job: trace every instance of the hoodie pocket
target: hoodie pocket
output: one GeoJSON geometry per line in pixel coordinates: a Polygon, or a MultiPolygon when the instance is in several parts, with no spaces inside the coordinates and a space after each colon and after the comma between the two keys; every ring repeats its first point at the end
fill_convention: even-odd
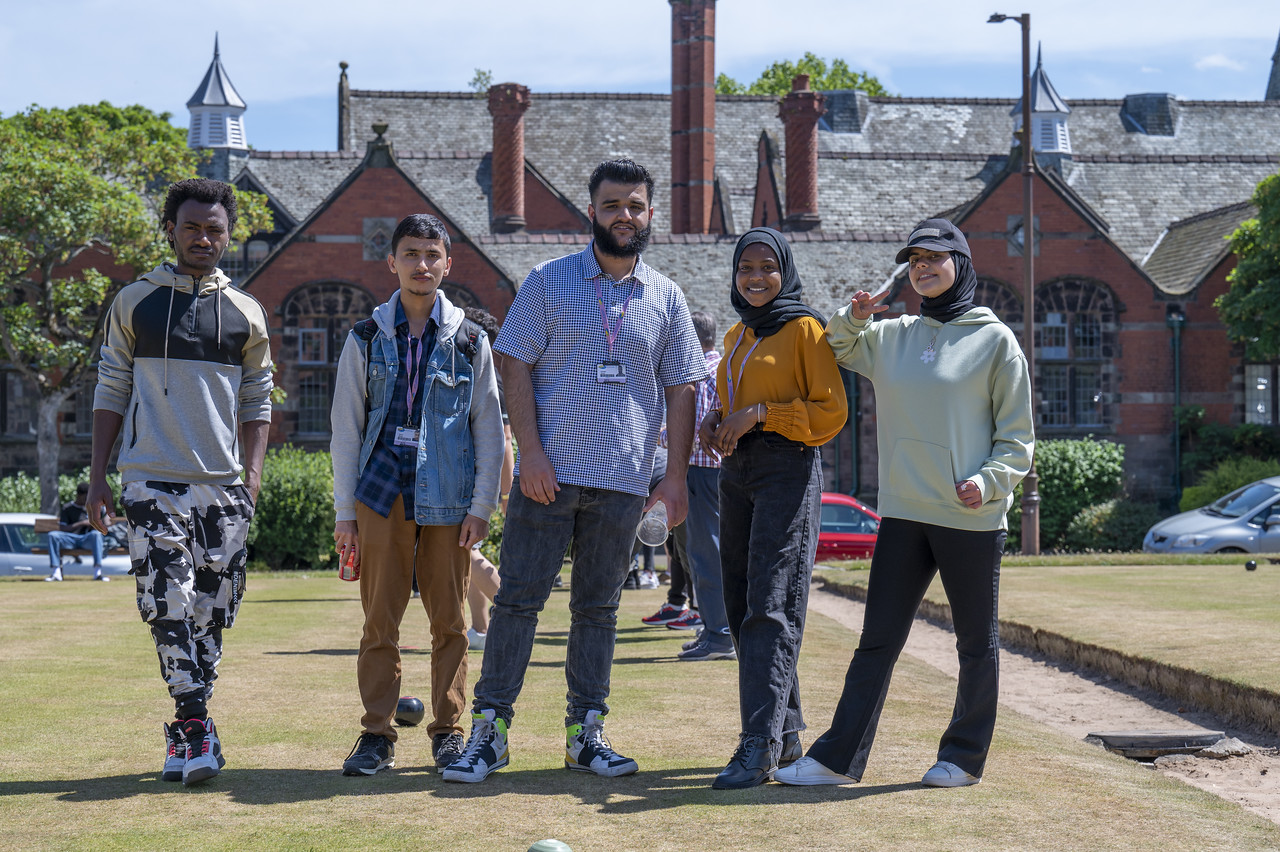
{"type": "Polygon", "coordinates": [[[907,439],[901,439],[895,443],[889,471],[889,492],[897,498],[949,505],[958,503],[955,488],[956,481],[951,453],[947,447],[926,442],[907,439]]]}

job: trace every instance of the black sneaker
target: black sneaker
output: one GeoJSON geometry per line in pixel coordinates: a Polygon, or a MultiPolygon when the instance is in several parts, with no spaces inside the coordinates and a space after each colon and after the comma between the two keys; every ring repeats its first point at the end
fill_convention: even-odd
{"type": "Polygon", "coordinates": [[[361,734],[347,759],[343,762],[343,776],[373,775],[380,771],[394,766],[394,744],[386,736],[367,733],[361,734]]]}
{"type": "Polygon", "coordinates": [[[464,739],[459,732],[438,733],[432,739],[432,752],[437,770],[441,773],[449,766],[461,757],[464,747],[464,739]]]}
{"type": "Polygon", "coordinates": [[[192,718],[182,723],[182,731],[186,741],[187,748],[186,761],[182,769],[182,782],[186,786],[205,781],[217,776],[225,763],[217,731],[211,719],[198,719],[192,718]]]}
{"type": "Polygon", "coordinates": [[[166,756],[161,777],[163,781],[175,782],[182,781],[183,775],[183,769],[187,760],[187,744],[183,731],[181,722],[175,720],[172,724],[163,724],[166,743],[166,756]]]}

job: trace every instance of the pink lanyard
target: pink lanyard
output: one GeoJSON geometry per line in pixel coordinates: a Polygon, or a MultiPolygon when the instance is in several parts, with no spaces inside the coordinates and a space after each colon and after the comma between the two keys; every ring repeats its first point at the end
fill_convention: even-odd
{"type": "Polygon", "coordinates": [[[408,385],[406,393],[407,405],[406,423],[411,426],[414,421],[414,402],[416,397],[421,354],[425,349],[425,337],[431,324],[429,319],[427,324],[424,328],[421,339],[409,335],[408,342],[408,372],[407,379],[408,385]]]}
{"type": "Polygon", "coordinates": [[[634,291],[637,280],[633,275],[631,285],[618,320],[616,329],[611,329],[611,325],[603,299],[603,294],[599,278],[593,279],[595,287],[599,309],[606,340],[609,358],[613,360],[613,349],[614,343],[620,333],[623,321],[634,291]]]}
{"type": "MultiPolygon", "coordinates": [[[[728,403],[727,412],[732,413],[735,393],[735,383],[732,365],[732,361],[745,333],[745,326],[738,336],[733,348],[729,353],[726,363],[726,374],[728,389],[728,403]]],[[[763,338],[757,338],[745,355],[739,366],[737,378],[737,384],[740,386],[744,370],[750,357],[763,338]]]]}

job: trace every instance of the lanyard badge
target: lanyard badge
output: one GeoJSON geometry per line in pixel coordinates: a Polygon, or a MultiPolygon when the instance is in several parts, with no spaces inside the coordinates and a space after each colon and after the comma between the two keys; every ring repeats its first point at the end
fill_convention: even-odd
{"type": "Polygon", "coordinates": [[[637,279],[633,277],[631,285],[618,320],[616,328],[612,327],[604,301],[599,278],[594,279],[599,309],[609,357],[596,365],[596,381],[602,384],[627,384],[625,364],[613,356],[614,344],[620,333],[625,316],[634,292],[637,279]]]}

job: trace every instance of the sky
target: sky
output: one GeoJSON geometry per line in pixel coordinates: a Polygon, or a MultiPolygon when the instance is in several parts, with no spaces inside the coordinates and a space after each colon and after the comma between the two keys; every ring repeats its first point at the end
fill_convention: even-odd
{"type": "MultiPolygon", "coordinates": [[[[244,116],[248,142],[259,150],[333,150],[336,145],[338,62],[348,62],[350,84],[356,89],[466,91],[478,68],[489,71],[494,82],[517,81],[536,91],[670,92],[671,9],[667,0],[634,0],[622,6],[582,0],[471,0],[461,3],[310,0],[232,0],[196,5],[148,0],[12,0],[0,16],[0,115],[10,115],[33,104],[62,107],[105,100],[171,113],[174,124],[187,126],[186,104],[210,63],[216,32],[224,68],[249,108],[244,116]]],[[[1017,23],[987,24],[991,13],[1030,14],[1033,52],[1040,43],[1046,72],[1063,99],[1120,98],[1129,93],[1165,92],[1191,100],[1261,100],[1280,35],[1280,3],[1275,0],[1217,0],[1213,3],[1176,0],[1024,0],[1013,6],[1002,0],[960,0],[930,5],[840,0],[719,0],[716,10],[716,70],[748,83],[773,61],[798,58],[807,51],[873,73],[892,94],[920,97],[1017,97],[1020,93],[1020,29],[1017,23]]]]}

